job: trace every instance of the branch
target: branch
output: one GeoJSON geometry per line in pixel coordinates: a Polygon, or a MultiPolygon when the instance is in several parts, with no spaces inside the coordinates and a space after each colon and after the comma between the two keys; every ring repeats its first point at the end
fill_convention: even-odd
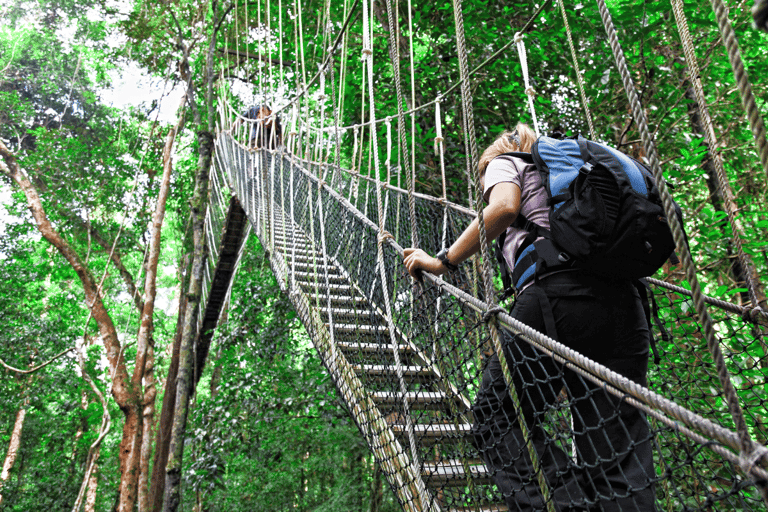
{"type": "Polygon", "coordinates": [[[222,23],[226,17],[235,5],[235,1],[231,2],[230,3],[230,4],[225,10],[221,17],[217,23],[215,23],[214,33],[218,32],[222,23]]]}
{"type": "Polygon", "coordinates": [[[23,374],[29,374],[33,373],[42,368],[50,364],[65,354],[75,349],[72,347],[61,352],[48,361],[37,366],[27,370],[23,370],[13,367],[9,365],[0,357],[0,365],[7,370],[12,371],[16,373],[23,374]]]}
{"type": "Polygon", "coordinates": [[[38,193],[34,186],[20,168],[15,157],[0,139],[0,154],[4,163],[0,169],[8,177],[24,192],[28,207],[42,236],[64,257],[80,279],[85,295],[85,301],[91,316],[96,320],[110,366],[116,377],[112,390],[118,405],[126,406],[130,403],[132,392],[129,386],[129,377],[124,363],[120,359],[121,346],[115,326],[99,294],[99,289],[89,271],[76,252],[62,236],[55,230],[47,216],[38,193]]]}
{"type": "Polygon", "coordinates": [[[180,106],[181,111],[176,125],[169,130],[163,152],[163,173],[155,211],[153,217],[152,232],[149,247],[144,292],[145,301],[141,314],[139,331],[137,337],[137,352],[132,384],[139,390],[144,376],[146,357],[150,347],[153,330],[153,319],[156,291],[156,280],[161,242],[161,233],[165,215],[167,198],[169,193],[172,170],[172,150],[176,135],[183,127],[185,116],[184,108],[185,98],[182,98],[180,106]]]}
{"type": "Polygon", "coordinates": [[[281,65],[284,67],[293,67],[293,61],[287,61],[283,60],[282,62],[278,59],[271,58],[266,56],[252,54],[247,51],[234,50],[230,49],[225,50],[225,49],[218,48],[217,51],[222,54],[228,54],[251,59],[260,60],[264,62],[269,63],[276,65],[281,65]]]}

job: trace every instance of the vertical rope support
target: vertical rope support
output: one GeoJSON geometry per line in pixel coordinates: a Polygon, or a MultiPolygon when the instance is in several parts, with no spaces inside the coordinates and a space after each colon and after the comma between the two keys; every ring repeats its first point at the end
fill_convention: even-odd
{"type": "MultiPolygon", "coordinates": [[[[707,345],[712,355],[727,404],[735,425],[739,440],[740,458],[747,460],[757,455],[756,446],[751,438],[738,397],[731,381],[719,343],[716,337],[712,319],[708,312],[697,276],[691,254],[684,239],[682,228],[676,216],[672,198],[664,179],[654,141],[650,134],[646,118],[625,60],[612,19],[604,0],[597,0],[598,7],[623,84],[626,92],[662,199],[666,217],[670,224],[678,253],[685,269],[686,277],[690,285],[696,311],[703,329],[707,345]]],[[[768,490],[764,484],[757,483],[763,499],[768,505],[768,490]]]]}
{"type": "MultiPolygon", "coordinates": [[[[371,151],[373,151],[375,187],[378,215],[377,260],[384,298],[386,314],[393,354],[397,371],[411,455],[411,464],[414,475],[416,489],[420,500],[422,510],[432,510],[432,498],[425,485],[419,470],[419,460],[414,431],[413,422],[408,401],[402,365],[399,352],[399,344],[395,334],[395,329],[389,297],[386,271],[383,253],[383,244],[385,239],[383,203],[381,195],[379,158],[374,104],[375,100],[373,85],[373,54],[367,57],[368,89],[370,108],[370,131],[371,151]]],[[[404,119],[402,105],[402,95],[399,82],[399,66],[397,61],[393,61],[398,92],[398,108],[399,128],[403,151],[407,151],[404,131],[404,119]]],[[[392,30],[393,25],[391,0],[387,0],[387,8],[390,24],[390,45],[394,44],[392,30]]],[[[412,217],[413,230],[415,235],[415,217],[412,217]]],[[[415,205],[411,192],[411,202],[415,205]]],[[[373,39],[369,39],[371,46],[373,39]]]]}
{"type": "Polygon", "coordinates": [[[397,38],[397,22],[394,18],[393,8],[391,0],[386,0],[387,13],[390,29],[389,34],[390,58],[392,62],[397,99],[398,119],[398,133],[400,137],[400,143],[402,154],[401,163],[405,168],[406,174],[409,178],[409,210],[411,226],[412,246],[418,248],[420,244],[418,232],[418,226],[416,217],[414,192],[415,190],[415,168],[411,167],[409,152],[405,130],[405,122],[403,106],[403,97],[400,70],[400,63],[399,46],[397,38]]]}
{"type": "Polygon", "coordinates": [[[757,147],[757,151],[766,176],[768,177],[768,143],[764,121],[757,106],[750,81],[742,59],[737,39],[732,25],[728,17],[728,10],[721,0],[710,0],[724,44],[726,48],[742,102],[747,115],[752,133],[757,147]]]}
{"type": "Polygon", "coordinates": [[[514,35],[514,40],[517,46],[518,53],[524,80],[524,86],[529,108],[531,115],[535,133],[537,137],[540,135],[533,99],[536,94],[534,88],[530,85],[529,78],[529,74],[527,62],[527,55],[524,40],[524,36],[520,31],[514,35]]]}
{"type": "MultiPolygon", "coordinates": [[[[415,109],[416,105],[415,84],[415,69],[414,46],[413,39],[412,0],[407,0],[407,10],[409,33],[409,51],[410,69],[411,91],[411,110],[415,109]]],[[[414,171],[414,177],[416,170],[416,146],[416,114],[413,110],[410,115],[411,129],[411,167],[414,171]]]]}
{"type": "Polygon", "coordinates": [[[718,145],[701,80],[699,67],[681,0],[671,0],[674,13],[686,58],[686,65],[704,126],[709,155],[715,166],[718,185],[722,193],[726,211],[733,235],[732,239],[736,247],[738,259],[744,271],[751,301],[753,305],[766,309],[766,297],[750,257],[744,253],[742,239],[743,229],[735,214],[737,210],[733,193],[719,153],[716,149],[718,145]]]}
{"type": "MultiPolygon", "coordinates": [[[[482,204],[482,190],[478,165],[477,150],[472,109],[472,102],[469,79],[461,0],[453,0],[454,17],[456,28],[457,46],[460,68],[462,103],[467,133],[465,138],[469,141],[470,153],[470,167],[474,170],[474,174],[477,191],[476,205],[481,252],[483,261],[482,279],[485,293],[485,299],[490,311],[497,308],[492,280],[491,259],[489,253],[482,204]]],[[[521,405],[503,349],[497,322],[496,315],[491,315],[487,321],[495,351],[498,356],[507,387],[516,409],[518,421],[526,441],[526,445],[541,492],[549,512],[555,512],[554,502],[552,501],[550,491],[537,454],[533,445],[521,405]]]]}
{"type": "Polygon", "coordinates": [[[577,83],[579,88],[580,96],[585,115],[587,121],[591,139],[596,140],[597,139],[589,106],[588,100],[585,93],[584,82],[578,63],[578,60],[573,42],[572,33],[565,10],[564,1],[566,0],[558,0],[558,2],[566,31],[569,48],[571,53],[573,66],[577,79],[577,83]]]}

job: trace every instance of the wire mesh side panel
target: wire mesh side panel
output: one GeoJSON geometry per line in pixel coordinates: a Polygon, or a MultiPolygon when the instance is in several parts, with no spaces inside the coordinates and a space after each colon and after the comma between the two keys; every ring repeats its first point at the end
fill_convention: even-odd
{"type": "MultiPolygon", "coordinates": [[[[227,177],[228,167],[220,154],[217,153],[212,163],[208,190],[209,200],[206,210],[204,223],[207,258],[203,273],[202,293],[200,303],[203,308],[208,301],[215,269],[219,258],[219,252],[225,227],[225,222],[230,196],[227,177]]],[[[199,315],[199,326],[202,326],[203,316],[199,315]]]]}
{"type": "Polygon", "coordinates": [[[386,407],[381,407],[382,393],[376,394],[367,383],[372,373],[386,376],[388,369],[383,363],[372,369],[361,354],[376,354],[377,337],[386,329],[381,315],[360,288],[376,268],[375,258],[358,258],[357,265],[343,266],[338,260],[354,249],[358,255],[369,242],[371,229],[328,198],[307,173],[293,167],[290,160],[281,156],[248,151],[224,139],[222,153],[229,152],[232,165],[233,189],[243,196],[242,203],[262,242],[271,251],[270,262],[283,288],[289,295],[317,350],[358,426],[405,510],[428,510],[433,500],[410,458],[411,453],[402,444],[389,423],[386,407]]]}
{"type": "MultiPolygon", "coordinates": [[[[527,448],[532,443],[500,436],[492,445],[478,441],[477,409],[471,408],[495,355],[482,316],[485,307],[471,264],[446,279],[451,285],[413,284],[394,245],[378,238],[376,184],[340,173],[335,176],[322,166],[296,166],[293,157],[247,152],[232,143],[227,149],[232,167],[246,163],[231,173],[239,183],[233,184],[262,240],[273,252],[272,262],[353,415],[404,508],[411,510],[517,510],[527,501],[543,509],[546,492],[557,503],[594,508],[631,510],[636,496],[650,492],[650,504],[633,508],[642,510],[766,510],[754,483],[730,460],[716,451],[726,446],[715,439],[692,438],[672,422],[638,415],[650,429],[620,454],[611,448],[611,439],[600,440],[606,423],[615,422],[614,431],[634,427],[609,410],[591,424],[579,416],[584,403],[598,403],[602,384],[577,375],[565,386],[562,376],[568,371],[543,353],[530,347],[509,358],[513,375],[523,376],[516,390],[525,409],[540,394],[547,394],[542,407],[531,409],[526,421],[546,478],[539,479],[527,448]],[[637,459],[641,444],[652,452],[652,467],[637,478],[621,477],[625,460],[637,459]],[[506,486],[507,503],[496,484],[513,469],[517,471],[515,487],[506,486]],[[587,454],[582,441],[587,438],[601,458],[587,454]],[[490,455],[505,450],[506,463],[497,464],[490,455]],[[611,475],[610,483],[598,482],[601,471],[611,475]],[[550,365],[558,372],[541,373],[539,368],[550,365]],[[334,192],[325,187],[326,179],[337,186],[334,192]]],[[[648,387],[698,415],[729,429],[733,428],[688,298],[658,287],[653,290],[667,340],[657,324],[654,328],[661,362],[649,366],[648,387]]],[[[759,332],[733,314],[716,313],[717,326],[755,439],[765,443],[765,347],[759,332]]],[[[419,245],[432,254],[453,242],[473,216],[428,199],[415,198],[419,245]]],[[[406,246],[411,243],[408,197],[398,190],[382,189],[384,230],[406,246]]],[[[520,425],[515,407],[500,402],[497,413],[513,428],[520,425]]],[[[633,407],[623,397],[604,402],[617,411],[633,407]]],[[[504,335],[508,347],[528,346],[526,339],[504,335]]],[[[596,372],[588,367],[585,373],[593,378],[596,372]]]]}
{"type": "MultiPolygon", "coordinates": [[[[653,286],[652,291],[661,321],[654,326],[659,363],[649,366],[649,388],[690,410],[729,429],[734,429],[733,422],[722,394],[715,366],[707,347],[690,297],[676,293],[659,286],[653,286]]],[[[755,484],[737,465],[724,459],[710,450],[720,444],[715,440],[704,446],[652,420],[657,444],[655,456],[657,472],[663,477],[657,493],[661,502],[666,508],[700,510],[767,510],[755,484]]],[[[710,308],[723,351],[753,439],[764,446],[768,437],[768,426],[766,416],[766,378],[768,374],[768,352],[759,326],[748,323],[737,315],[714,307],[710,308]]]]}

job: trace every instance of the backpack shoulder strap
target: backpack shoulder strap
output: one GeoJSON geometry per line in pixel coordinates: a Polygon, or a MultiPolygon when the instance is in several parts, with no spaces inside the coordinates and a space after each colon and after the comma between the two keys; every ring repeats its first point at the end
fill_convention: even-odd
{"type": "Polygon", "coordinates": [[[528,163],[534,163],[533,157],[531,153],[527,152],[506,152],[508,153],[503,153],[498,156],[510,156],[518,158],[528,163]]]}

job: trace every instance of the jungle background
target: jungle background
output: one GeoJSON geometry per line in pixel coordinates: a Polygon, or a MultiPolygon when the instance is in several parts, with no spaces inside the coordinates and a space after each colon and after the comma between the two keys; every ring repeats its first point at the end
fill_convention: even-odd
{"type": "MultiPolygon", "coordinates": [[[[167,397],[175,395],[179,361],[191,347],[197,261],[204,252],[196,233],[205,207],[215,104],[220,93],[243,109],[255,102],[287,105],[322,59],[328,23],[336,34],[351,2],[287,1],[244,2],[12,0],[0,7],[0,184],[0,359],[1,508],[14,511],[69,510],[76,504],[88,510],[162,510],[163,464],[177,445],[165,433],[181,409],[167,397]],[[127,92],[122,77],[138,73],[151,78],[129,92],[153,99],[118,108],[108,99],[127,92]],[[159,117],[160,105],[179,100],[179,91],[187,91],[180,109],[159,117]]],[[[179,508],[212,511],[342,510],[387,511],[400,509],[272,274],[259,240],[251,238],[236,278],[229,305],[197,384],[190,386],[183,453],[169,458],[180,465],[179,508]]],[[[733,302],[746,302],[743,271],[736,262],[722,197],[715,184],[675,22],[668,2],[615,0],[608,2],[663,160],[664,171],[682,208],[694,258],[708,294],[733,302]]],[[[694,0],[685,6],[728,177],[735,194],[745,247],[761,277],[768,266],[766,182],[709,2],[694,0]]],[[[598,138],[641,159],[644,155],[595,4],[567,2],[566,6],[598,138]]],[[[451,2],[409,2],[397,3],[403,87],[410,91],[411,65],[416,107],[447,91],[460,80],[451,2]]],[[[562,19],[554,3],[532,22],[525,38],[539,120],[544,132],[588,133],[562,19]]],[[[476,137],[481,148],[519,120],[530,122],[518,55],[513,46],[471,79],[476,137]]],[[[536,2],[467,0],[462,4],[471,70],[512,39],[541,4],[536,2]]],[[[362,20],[354,15],[342,51],[334,61],[343,126],[362,122],[367,108],[360,70],[362,20]]],[[[750,1],[730,1],[730,15],[763,117],[765,113],[768,35],[751,28],[750,1]]],[[[442,101],[448,199],[468,205],[460,95],[456,88],[442,101]]],[[[390,31],[384,1],[373,1],[376,117],[397,115],[397,104],[387,38],[390,31]]],[[[430,113],[407,128],[418,192],[442,196],[440,169],[433,148],[436,128],[430,113]]],[[[342,139],[341,165],[352,168],[352,133],[342,139]]],[[[747,335],[749,356],[765,362],[765,347],[747,335]]],[[[765,363],[740,377],[765,384],[765,363]]],[[[685,284],[674,269],[665,269],[666,278],[685,284]]],[[[370,164],[357,163],[362,173],[371,172],[370,164]]],[[[405,109],[415,106],[408,93],[405,109]]]]}

